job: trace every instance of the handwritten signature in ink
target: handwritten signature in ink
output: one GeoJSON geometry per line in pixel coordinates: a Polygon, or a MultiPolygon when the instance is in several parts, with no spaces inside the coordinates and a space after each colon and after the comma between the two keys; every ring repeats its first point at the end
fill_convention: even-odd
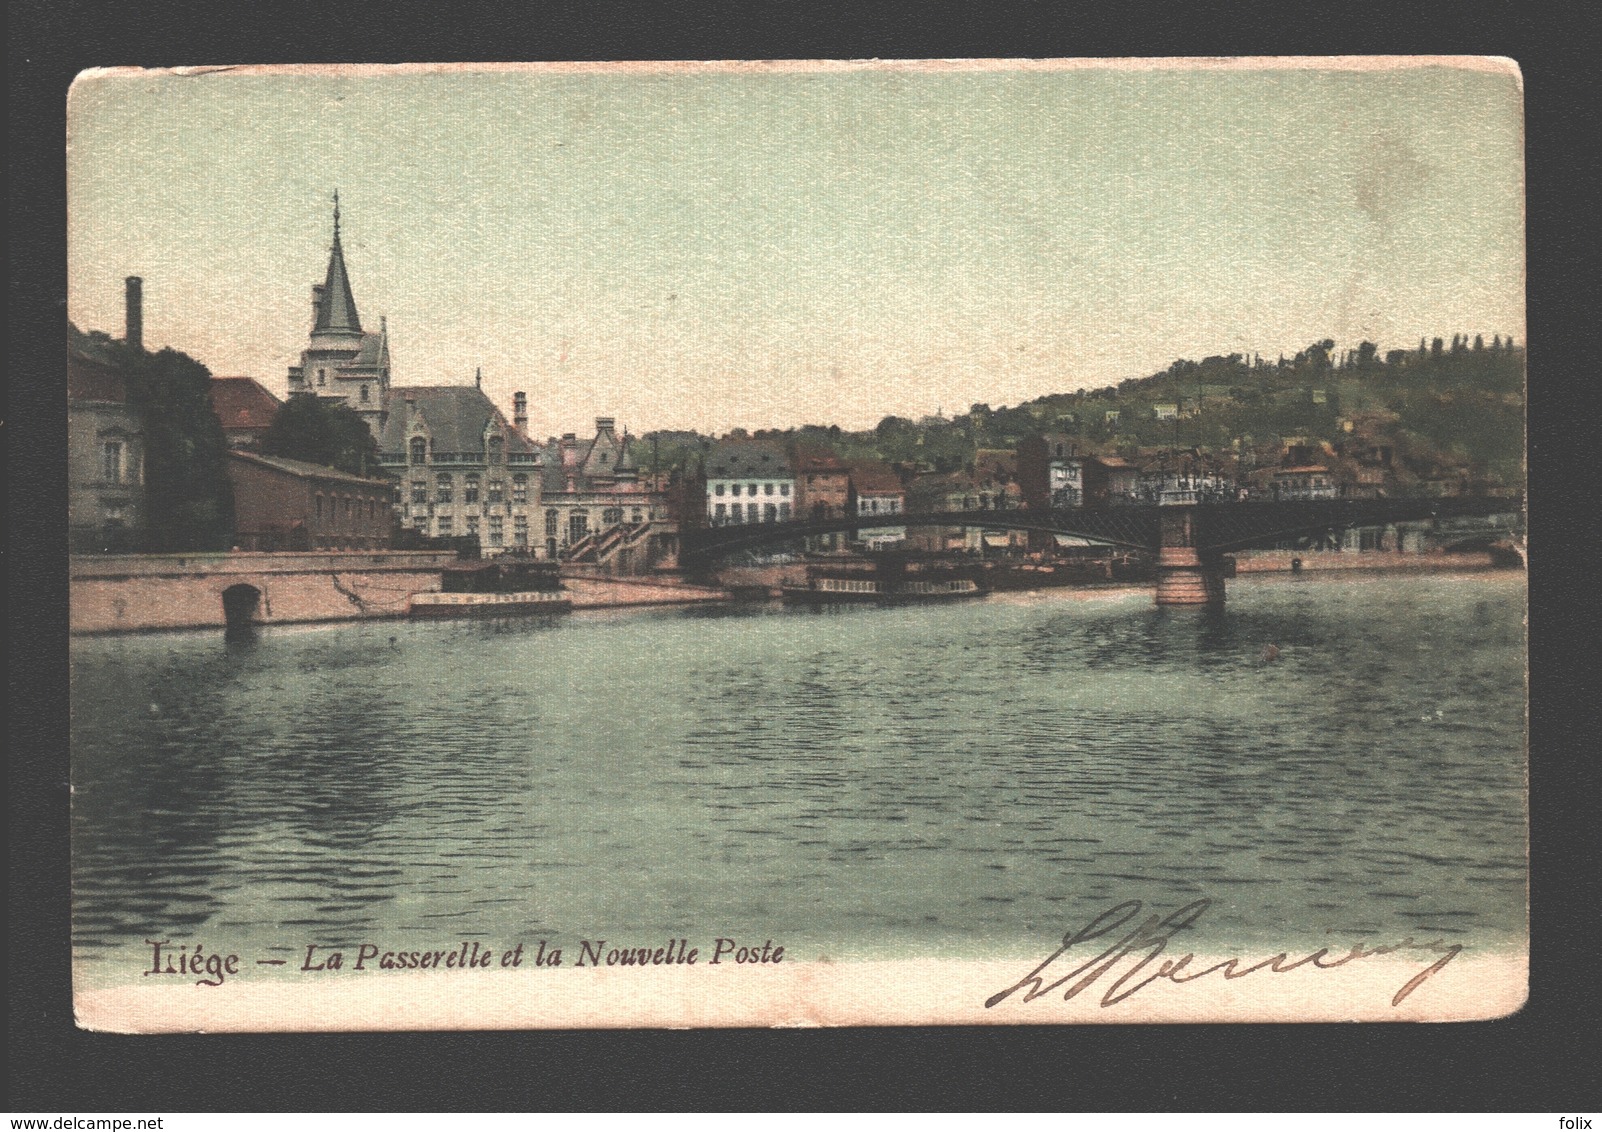
{"type": "Polygon", "coordinates": [[[1216,973],[1227,979],[1239,979],[1264,970],[1282,974],[1309,965],[1318,969],[1333,969],[1358,960],[1405,950],[1436,952],[1441,957],[1412,977],[1390,1000],[1396,1007],[1429,978],[1444,969],[1464,948],[1459,944],[1415,942],[1411,936],[1393,944],[1371,947],[1356,944],[1337,957],[1324,947],[1292,961],[1286,951],[1246,966],[1241,958],[1231,957],[1204,967],[1195,966],[1196,958],[1191,952],[1177,958],[1162,958],[1175,933],[1195,925],[1213,901],[1201,898],[1165,916],[1149,915],[1114,943],[1070,970],[1062,969],[1085,954],[1068,957],[1076,947],[1113,936],[1142,913],[1143,905],[1138,899],[1123,902],[1097,915],[1086,927],[1063,935],[1061,946],[1016,983],[989,997],[984,1005],[991,1009],[1022,990],[1022,1002],[1028,1002],[1063,988],[1062,1000],[1070,1000],[1112,973],[1125,960],[1132,962],[1103,991],[1101,1007],[1114,1007],[1160,979],[1182,985],[1216,973]]]}

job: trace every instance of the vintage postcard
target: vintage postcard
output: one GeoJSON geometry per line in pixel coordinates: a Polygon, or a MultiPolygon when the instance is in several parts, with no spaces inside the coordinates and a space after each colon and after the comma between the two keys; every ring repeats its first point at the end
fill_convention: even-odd
{"type": "Polygon", "coordinates": [[[70,91],[68,144],[73,928],[75,1007],[81,1027],[117,1032],[1493,1019],[1519,1010],[1528,989],[1523,84],[1511,60],[1478,57],[226,67],[85,72],[70,91]]]}

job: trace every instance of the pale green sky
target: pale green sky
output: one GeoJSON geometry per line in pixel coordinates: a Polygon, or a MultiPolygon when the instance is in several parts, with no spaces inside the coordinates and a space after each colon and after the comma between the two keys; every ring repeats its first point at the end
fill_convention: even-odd
{"type": "Polygon", "coordinates": [[[310,327],[310,288],[326,267],[332,189],[340,189],[347,263],[364,324],[388,315],[397,384],[470,382],[476,365],[499,403],[527,389],[537,435],[584,430],[596,414],[615,415],[632,429],[872,425],[881,417],[995,405],[1146,374],[1179,357],[1254,350],[1271,357],[1324,337],[1408,347],[1424,335],[1524,333],[1522,95],[1513,73],[1434,65],[1397,70],[1197,69],[655,71],[114,73],[78,82],[69,103],[69,314],[79,326],[121,333],[123,276],[144,276],[146,344],[178,347],[222,374],[252,374],[280,395],[310,327]]]}

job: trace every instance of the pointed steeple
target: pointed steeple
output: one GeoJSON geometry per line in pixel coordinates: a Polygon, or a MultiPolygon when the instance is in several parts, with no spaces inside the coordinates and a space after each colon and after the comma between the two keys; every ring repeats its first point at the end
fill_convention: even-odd
{"type": "Polygon", "coordinates": [[[334,195],[334,217],[333,239],[325,282],[319,297],[319,303],[313,333],[361,333],[361,327],[344,260],[340,238],[340,217],[337,190],[334,195]]]}

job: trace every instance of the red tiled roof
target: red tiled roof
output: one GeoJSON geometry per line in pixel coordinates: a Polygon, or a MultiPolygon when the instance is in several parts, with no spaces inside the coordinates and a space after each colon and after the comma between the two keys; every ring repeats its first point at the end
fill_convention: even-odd
{"type": "Polygon", "coordinates": [[[266,429],[272,422],[282,402],[256,380],[247,376],[213,377],[211,387],[211,401],[213,409],[225,430],[247,430],[266,429]]]}
{"type": "Polygon", "coordinates": [[[899,477],[889,467],[870,463],[854,464],[851,469],[851,477],[853,485],[858,494],[899,494],[904,492],[904,487],[899,477]]]}

